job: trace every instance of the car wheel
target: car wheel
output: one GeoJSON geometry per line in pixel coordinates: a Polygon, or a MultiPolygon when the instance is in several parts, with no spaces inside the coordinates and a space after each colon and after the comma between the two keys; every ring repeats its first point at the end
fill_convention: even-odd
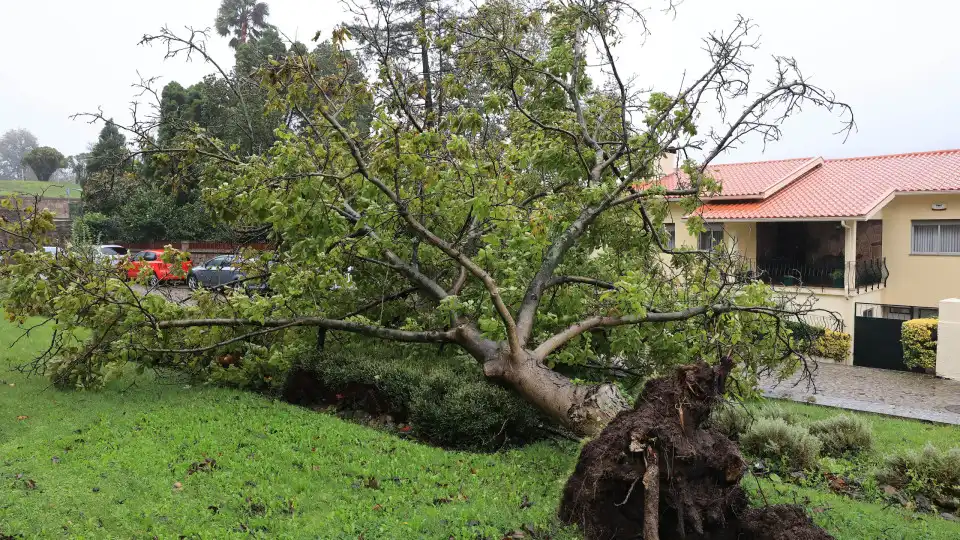
{"type": "Polygon", "coordinates": [[[151,275],[148,281],[148,285],[152,288],[158,287],[159,283],[159,278],[154,274],[155,275],[151,275]]]}
{"type": "Polygon", "coordinates": [[[195,290],[197,289],[199,285],[196,276],[192,275],[190,275],[187,279],[187,285],[190,290],[195,290]]]}

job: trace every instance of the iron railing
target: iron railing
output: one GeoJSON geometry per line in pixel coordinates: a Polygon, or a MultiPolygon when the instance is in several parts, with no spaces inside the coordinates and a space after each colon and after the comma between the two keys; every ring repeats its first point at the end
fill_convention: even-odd
{"type": "Polygon", "coordinates": [[[827,288],[845,288],[845,275],[843,265],[827,263],[817,264],[803,264],[784,262],[771,262],[759,261],[755,266],[758,279],[776,285],[799,286],[827,288]]]}
{"type": "Polygon", "coordinates": [[[889,271],[887,267],[885,257],[878,257],[880,258],[866,259],[847,263],[848,268],[848,272],[854,276],[854,281],[851,289],[857,292],[874,290],[886,285],[887,280],[889,276],[889,271]]]}
{"type": "Polygon", "coordinates": [[[798,286],[827,289],[845,289],[849,292],[858,293],[878,289],[886,285],[889,274],[885,259],[881,257],[839,264],[835,263],[807,264],[745,260],[745,265],[748,269],[746,273],[748,278],[757,279],[775,285],[798,286]]]}

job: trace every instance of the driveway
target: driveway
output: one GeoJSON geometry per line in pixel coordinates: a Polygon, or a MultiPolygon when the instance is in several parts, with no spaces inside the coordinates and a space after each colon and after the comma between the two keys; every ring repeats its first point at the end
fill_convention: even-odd
{"type": "Polygon", "coordinates": [[[772,378],[760,382],[766,396],[848,409],[960,425],[960,381],[947,380],[928,375],[838,364],[827,361],[818,362],[812,385],[796,376],[778,384],[772,378]]]}
{"type": "Polygon", "coordinates": [[[187,287],[180,285],[174,285],[164,284],[148,290],[148,288],[138,284],[133,284],[132,289],[141,294],[153,294],[162,296],[169,301],[181,304],[191,304],[193,301],[191,297],[191,292],[187,287]]]}

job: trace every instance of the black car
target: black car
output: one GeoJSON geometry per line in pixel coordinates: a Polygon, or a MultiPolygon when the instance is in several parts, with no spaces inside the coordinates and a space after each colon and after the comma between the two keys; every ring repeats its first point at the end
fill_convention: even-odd
{"type": "Polygon", "coordinates": [[[242,287],[249,290],[266,291],[267,287],[267,280],[265,272],[255,272],[253,277],[248,279],[245,271],[240,268],[250,261],[242,261],[235,255],[220,255],[209,260],[201,265],[193,266],[187,274],[187,284],[190,289],[226,287],[242,287]]]}

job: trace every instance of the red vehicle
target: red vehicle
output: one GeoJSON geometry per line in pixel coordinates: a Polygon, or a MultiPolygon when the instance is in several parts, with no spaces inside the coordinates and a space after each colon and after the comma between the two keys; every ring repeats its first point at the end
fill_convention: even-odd
{"type": "Polygon", "coordinates": [[[145,250],[139,252],[132,256],[127,268],[127,277],[133,279],[137,277],[144,265],[149,266],[153,270],[148,282],[150,286],[155,286],[164,281],[175,281],[184,280],[192,267],[191,260],[183,261],[182,266],[183,272],[178,274],[173,270],[173,265],[162,261],[163,250],[145,250]]]}

